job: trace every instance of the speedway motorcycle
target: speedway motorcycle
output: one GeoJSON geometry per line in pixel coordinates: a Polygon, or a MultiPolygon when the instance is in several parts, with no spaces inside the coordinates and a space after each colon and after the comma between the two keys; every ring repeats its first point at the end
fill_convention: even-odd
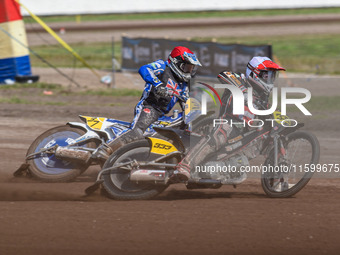
{"type": "MultiPolygon", "coordinates": [[[[306,131],[299,130],[304,124],[288,125],[288,117],[280,114],[280,112],[275,112],[269,116],[261,116],[257,118],[275,119],[277,121],[269,122],[263,121],[264,125],[260,128],[253,128],[234,125],[226,144],[220,150],[207,156],[205,161],[191,170],[191,178],[185,184],[188,189],[194,189],[209,188],[216,189],[224,185],[239,185],[248,177],[246,169],[250,167],[249,161],[259,155],[264,155],[265,159],[261,173],[261,182],[264,192],[270,197],[289,197],[294,195],[306,185],[312,176],[314,172],[302,171],[297,166],[308,166],[319,163],[320,147],[317,139],[313,134],[306,131]],[[279,120],[287,120],[284,127],[279,120]]],[[[176,166],[187,154],[190,149],[190,144],[197,144],[204,134],[208,135],[210,131],[204,131],[198,134],[185,130],[158,127],[153,129],[167,139],[148,137],[146,139],[125,145],[115,152],[108,158],[98,176],[95,184],[86,189],[85,193],[90,194],[102,185],[108,197],[119,200],[136,200],[153,198],[162,192],[170,185],[181,181],[176,179],[176,166]]],[[[203,129],[213,126],[214,117],[208,117],[200,124],[203,129]]],[[[188,117],[184,121],[191,121],[188,117]]]]}
{"type": "MultiPolygon", "coordinates": [[[[118,138],[125,131],[130,128],[131,123],[119,120],[109,118],[84,116],[79,116],[83,122],[70,122],[62,126],[55,127],[45,132],[36,138],[28,149],[26,157],[26,162],[20,166],[18,170],[14,173],[14,177],[26,174],[46,182],[60,182],[71,181],[85,171],[90,165],[97,164],[102,164],[105,160],[100,154],[99,147],[108,141],[118,138]]],[[[172,116],[162,116],[147,129],[144,134],[146,136],[158,136],[153,128],[168,126],[174,128],[186,128],[183,119],[183,112],[175,109],[172,116]]]]}

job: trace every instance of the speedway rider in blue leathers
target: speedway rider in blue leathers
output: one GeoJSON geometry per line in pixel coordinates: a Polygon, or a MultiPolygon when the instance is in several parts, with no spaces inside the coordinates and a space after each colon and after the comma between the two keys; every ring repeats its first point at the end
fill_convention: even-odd
{"type": "Polygon", "coordinates": [[[190,80],[195,74],[197,67],[201,65],[195,54],[188,48],[181,46],[177,46],[172,51],[169,56],[167,61],[159,60],[143,66],[139,69],[139,73],[146,83],[143,93],[140,100],[135,107],[135,116],[131,124],[131,129],[128,130],[118,138],[105,145],[107,154],[111,154],[117,149],[123,145],[139,139],[143,139],[143,134],[147,128],[161,116],[168,113],[174,106],[178,100],[175,94],[179,95],[187,98],[190,80]]]}

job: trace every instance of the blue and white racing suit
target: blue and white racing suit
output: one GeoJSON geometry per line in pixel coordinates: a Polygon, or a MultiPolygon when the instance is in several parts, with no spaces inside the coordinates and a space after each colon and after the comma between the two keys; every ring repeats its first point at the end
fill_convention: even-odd
{"type": "Polygon", "coordinates": [[[137,104],[135,110],[135,119],[138,119],[139,112],[143,109],[144,106],[150,106],[158,111],[163,115],[168,113],[172,109],[176,103],[178,99],[174,96],[168,97],[162,97],[157,94],[157,90],[161,87],[165,87],[166,89],[171,90],[176,94],[185,97],[188,93],[188,84],[184,82],[179,82],[175,75],[173,73],[168,65],[168,63],[162,60],[159,60],[143,66],[139,69],[139,73],[143,79],[146,83],[142,96],[140,100],[137,104]]]}
{"type": "Polygon", "coordinates": [[[164,87],[169,90],[173,91],[173,93],[187,98],[188,92],[188,84],[179,80],[170,69],[168,62],[161,60],[157,60],[157,61],[144,65],[139,69],[139,73],[146,83],[143,93],[135,108],[134,118],[131,124],[131,129],[126,130],[120,137],[107,144],[113,151],[125,144],[143,138],[143,134],[147,128],[161,116],[170,112],[178,100],[174,95],[165,97],[158,94],[157,92],[159,88],[164,87]]]}

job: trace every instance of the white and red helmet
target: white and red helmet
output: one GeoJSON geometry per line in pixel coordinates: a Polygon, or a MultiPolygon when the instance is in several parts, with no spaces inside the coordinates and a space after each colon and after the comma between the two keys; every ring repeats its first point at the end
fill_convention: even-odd
{"type": "Polygon", "coordinates": [[[168,61],[170,69],[174,72],[177,77],[183,81],[187,82],[195,75],[198,66],[202,66],[195,54],[189,49],[185,47],[181,46],[178,46],[173,49],[168,58],[168,61]]]}
{"type": "Polygon", "coordinates": [[[273,88],[275,79],[277,78],[279,73],[278,71],[285,71],[285,69],[272,61],[269,57],[264,57],[256,56],[251,59],[247,65],[246,76],[248,78],[250,77],[257,81],[260,88],[264,90],[265,93],[269,94],[273,88]]]}

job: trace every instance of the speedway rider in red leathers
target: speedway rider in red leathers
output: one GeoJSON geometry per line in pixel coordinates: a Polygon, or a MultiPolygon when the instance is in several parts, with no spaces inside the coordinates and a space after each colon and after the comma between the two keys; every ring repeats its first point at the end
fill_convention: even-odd
{"type": "MultiPolygon", "coordinates": [[[[247,121],[254,119],[255,115],[251,113],[247,105],[247,99],[248,87],[253,87],[253,103],[255,108],[260,109],[268,109],[268,103],[269,97],[274,85],[274,82],[278,75],[278,71],[285,70],[270,59],[266,57],[253,57],[247,65],[246,75],[229,72],[222,72],[217,76],[222,83],[230,83],[238,87],[243,92],[245,100],[244,115],[233,115],[232,102],[233,98],[230,91],[226,89],[222,98],[222,105],[220,111],[220,119],[233,119],[238,121],[243,120],[247,121]]],[[[210,153],[214,153],[225,145],[232,131],[230,124],[220,124],[214,128],[210,135],[204,137],[194,146],[190,150],[183,160],[178,164],[176,174],[177,178],[183,181],[190,179],[190,170],[201,163],[210,153]]]]}
{"type": "Polygon", "coordinates": [[[188,97],[188,87],[191,79],[196,73],[197,67],[201,65],[195,54],[188,48],[181,46],[177,46],[172,51],[169,56],[167,61],[159,60],[143,66],[139,69],[139,73],[146,83],[143,93],[140,100],[135,107],[135,116],[131,124],[131,129],[125,130],[123,134],[118,138],[110,142],[101,148],[101,151],[107,151],[102,154],[112,154],[112,152],[123,145],[139,139],[143,139],[143,134],[147,128],[161,116],[168,113],[174,106],[178,99],[173,95],[176,94],[184,97],[188,97]]]}

